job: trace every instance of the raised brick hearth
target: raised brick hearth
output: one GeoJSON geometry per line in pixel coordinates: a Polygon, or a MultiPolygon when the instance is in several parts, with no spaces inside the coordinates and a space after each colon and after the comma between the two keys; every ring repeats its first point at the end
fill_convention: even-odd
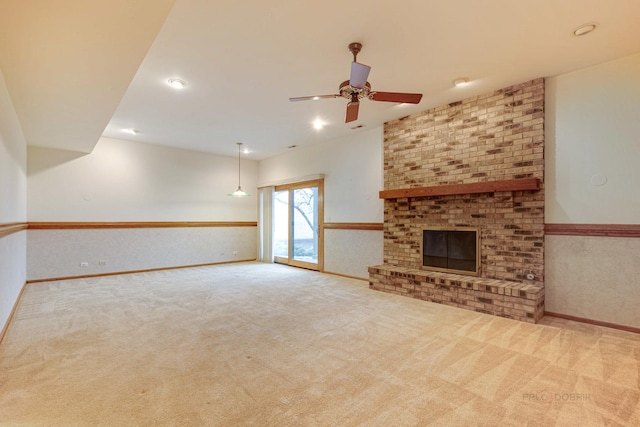
{"type": "Polygon", "coordinates": [[[384,215],[384,265],[370,268],[370,288],[531,322],[539,321],[544,308],[544,79],[531,81],[429,110],[387,123],[384,130],[384,194],[397,194],[391,190],[412,189],[484,182],[538,178],[541,187],[537,190],[509,191],[418,197],[386,197],[384,215]],[[422,269],[421,239],[423,227],[475,227],[480,229],[480,277],[429,272],[422,269]]]}
{"type": "Polygon", "coordinates": [[[381,265],[369,267],[370,281],[370,288],[382,291],[472,310],[533,323],[538,321],[544,316],[544,288],[536,285],[429,271],[381,265]]]}

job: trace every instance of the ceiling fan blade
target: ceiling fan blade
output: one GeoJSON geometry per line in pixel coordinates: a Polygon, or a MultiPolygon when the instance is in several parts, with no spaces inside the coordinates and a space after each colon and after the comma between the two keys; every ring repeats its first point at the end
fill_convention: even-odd
{"type": "Polygon", "coordinates": [[[365,87],[371,67],[354,61],[351,63],[350,84],[353,87],[361,89],[365,87]]]}
{"type": "Polygon", "coordinates": [[[348,123],[357,120],[358,116],[359,106],[359,102],[353,102],[353,101],[348,103],[346,113],[346,118],[345,123],[348,123]]]}
{"type": "Polygon", "coordinates": [[[418,104],[422,98],[422,94],[403,93],[387,92],[372,92],[369,96],[369,98],[375,101],[394,102],[403,103],[418,104]]]}
{"type": "Polygon", "coordinates": [[[333,94],[331,95],[324,95],[314,96],[296,97],[290,98],[288,99],[293,102],[300,101],[313,100],[324,99],[335,98],[339,98],[342,96],[338,94],[333,94]]]}

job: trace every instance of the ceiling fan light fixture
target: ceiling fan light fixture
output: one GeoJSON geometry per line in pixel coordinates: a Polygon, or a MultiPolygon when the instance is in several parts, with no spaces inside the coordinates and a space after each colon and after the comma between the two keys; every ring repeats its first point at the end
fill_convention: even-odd
{"type": "Polygon", "coordinates": [[[187,83],[183,80],[176,78],[172,78],[167,80],[168,85],[176,89],[181,89],[186,87],[187,83]]]}
{"type": "Polygon", "coordinates": [[[241,186],[240,179],[240,174],[241,168],[240,170],[241,162],[241,150],[243,143],[239,142],[237,142],[238,148],[238,185],[235,191],[231,193],[227,194],[228,196],[241,197],[246,197],[250,195],[244,191],[241,186]]]}

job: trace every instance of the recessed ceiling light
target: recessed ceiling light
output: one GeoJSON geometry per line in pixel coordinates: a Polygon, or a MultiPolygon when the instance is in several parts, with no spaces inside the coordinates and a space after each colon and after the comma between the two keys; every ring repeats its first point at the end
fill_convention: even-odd
{"type": "Polygon", "coordinates": [[[126,128],[128,129],[123,129],[122,131],[129,134],[136,135],[140,133],[140,131],[136,129],[130,128],[126,128]]]}
{"type": "Polygon", "coordinates": [[[597,25],[596,23],[588,23],[580,26],[573,31],[573,35],[576,36],[582,36],[590,33],[596,29],[597,25]]]}
{"type": "Polygon", "coordinates": [[[461,78],[458,78],[453,81],[454,85],[457,87],[461,87],[466,85],[469,83],[469,79],[465,77],[461,78]]]}
{"type": "Polygon", "coordinates": [[[290,148],[289,149],[297,148],[297,145],[291,145],[286,148],[290,148]]]}
{"type": "Polygon", "coordinates": [[[185,87],[186,87],[187,83],[183,80],[175,78],[172,78],[168,80],[168,84],[172,87],[177,89],[181,89],[185,87]]]}
{"type": "Polygon", "coordinates": [[[360,124],[352,127],[350,128],[353,130],[359,129],[364,127],[366,125],[360,124]]]}
{"type": "Polygon", "coordinates": [[[318,119],[316,119],[313,123],[313,127],[317,130],[319,130],[323,128],[325,124],[322,120],[318,119]]]}
{"type": "Polygon", "coordinates": [[[311,99],[313,100],[317,100],[320,99],[319,96],[315,96],[311,99]]]}
{"type": "Polygon", "coordinates": [[[248,154],[252,151],[250,149],[245,147],[245,148],[242,149],[242,153],[247,154],[248,154]]]}

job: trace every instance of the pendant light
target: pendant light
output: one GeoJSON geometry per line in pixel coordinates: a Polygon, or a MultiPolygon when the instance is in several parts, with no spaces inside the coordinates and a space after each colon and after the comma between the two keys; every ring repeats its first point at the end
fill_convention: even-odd
{"type": "Polygon", "coordinates": [[[244,197],[249,196],[249,194],[245,192],[242,188],[240,184],[240,169],[241,161],[240,157],[241,153],[241,148],[243,144],[241,142],[237,142],[238,148],[238,186],[234,192],[227,195],[229,196],[244,197]]]}

